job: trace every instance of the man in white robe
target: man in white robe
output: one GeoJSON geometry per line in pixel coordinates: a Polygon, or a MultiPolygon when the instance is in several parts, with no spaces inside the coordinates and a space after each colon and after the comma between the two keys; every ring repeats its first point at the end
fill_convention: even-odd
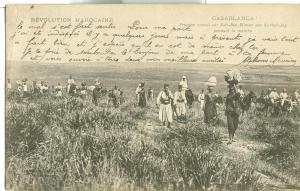
{"type": "Polygon", "coordinates": [[[179,85],[181,85],[183,90],[186,91],[188,88],[188,83],[186,77],[187,76],[183,76],[181,81],[180,81],[179,85]]]}
{"type": "Polygon", "coordinates": [[[173,114],[172,105],[173,96],[170,90],[169,89],[169,85],[167,84],[164,85],[164,90],[160,92],[157,98],[157,106],[159,106],[159,119],[163,124],[163,126],[165,126],[167,122],[167,127],[171,127],[170,126],[173,120],[173,114]]]}
{"type": "Polygon", "coordinates": [[[270,99],[273,104],[276,102],[274,101],[278,101],[276,100],[280,97],[279,96],[277,92],[277,90],[275,87],[272,92],[271,90],[271,92],[269,96],[270,99]]]}
{"type": "Polygon", "coordinates": [[[70,75],[68,80],[67,81],[67,93],[70,93],[70,88],[72,84],[75,84],[75,80],[73,79],[71,75],[70,75]]]}
{"type": "Polygon", "coordinates": [[[182,87],[182,85],[178,85],[178,91],[175,92],[174,97],[174,104],[176,108],[176,111],[177,117],[179,121],[186,120],[186,107],[187,101],[185,96],[185,92],[182,87]]]}
{"type": "Polygon", "coordinates": [[[281,106],[283,106],[285,101],[288,99],[288,95],[285,88],[284,88],[282,92],[280,93],[279,98],[280,96],[281,106]]]}
{"type": "Polygon", "coordinates": [[[55,88],[56,93],[56,97],[62,97],[62,92],[63,88],[59,82],[58,84],[55,88]]]}

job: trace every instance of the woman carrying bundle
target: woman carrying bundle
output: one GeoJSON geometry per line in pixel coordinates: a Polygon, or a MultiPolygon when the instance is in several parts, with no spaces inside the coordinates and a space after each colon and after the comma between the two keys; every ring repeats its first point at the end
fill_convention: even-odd
{"type": "Polygon", "coordinates": [[[207,124],[214,124],[217,120],[217,115],[216,98],[214,91],[214,87],[216,86],[217,82],[216,77],[212,76],[213,77],[210,77],[206,83],[208,92],[205,94],[204,99],[204,109],[203,107],[204,115],[204,122],[207,124]]]}

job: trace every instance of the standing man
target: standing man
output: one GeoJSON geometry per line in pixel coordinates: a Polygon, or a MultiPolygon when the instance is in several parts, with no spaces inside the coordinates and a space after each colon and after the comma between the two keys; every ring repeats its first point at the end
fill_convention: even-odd
{"type": "Polygon", "coordinates": [[[137,88],[136,89],[135,94],[136,92],[136,99],[138,103],[139,100],[139,93],[141,90],[141,83],[139,83],[137,88]]]}
{"type": "Polygon", "coordinates": [[[188,85],[187,81],[186,76],[182,76],[182,80],[180,81],[179,85],[181,85],[183,90],[186,91],[188,89],[188,85]]]}
{"type": "Polygon", "coordinates": [[[225,104],[226,106],[225,114],[227,117],[227,121],[229,136],[229,140],[228,144],[231,144],[233,141],[234,143],[234,138],[235,132],[238,127],[239,122],[239,118],[241,111],[240,107],[240,103],[239,98],[240,100],[240,94],[236,92],[234,86],[229,86],[229,94],[227,95],[225,104]]]}
{"type": "Polygon", "coordinates": [[[275,87],[272,92],[271,90],[271,92],[269,96],[270,99],[273,105],[275,102],[275,100],[276,102],[279,97],[278,92],[277,94],[277,90],[275,87]]]}
{"type": "Polygon", "coordinates": [[[92,92],[92,103],[96,106],[98,106],[98,99],[101,89],[100,83],[95,83],[95,87],[92,92]]]}
{"type": "Polygon", "coordinates": [[[282,89],[284,90],[280,93],[279,98],[280,96],[281,106],[283,106],[285,101],[288,99],[288,95],[285,88],[282,89]]]}
{"type": "Polygon", "coordinates": [[[22,80],[23,94],[23,96],[27,96],[28,94],[28,88],[27,83],[27,79],[23,79],[25,80],[22,80]]]}
{"type": "Polygon", "coordinates": [[[164,84],[164,88],[163,91],[160,92],[157,98],[157,106],[159,106],[159,117],[160,121],[164,124],[162,125],[165,126],[167,122],[167,126],[168,128],[170,127],[173,120],[172,115],[173,115],[172,106],[173,96],[170,90],[169,91],[169,86],[168,84],[164,84]]]}
{"type": "Polygon", "coordinates": [[[154,91],[152,87],[149,87],[148,91],[147,92],[147,99],[151,101],[153,101],[154,91]]]}
{"type": "Polygon", "coordinates": [[[70,75],[68,80],[67,81],[67,93],[69,93],[69,94],[73,92],[70,91],[71,85],[75,84],[75,82],[71,75],[70,75]]]}
{"type": "Polygon", "coordinates": [[[62,97],[62,94],[63,88],[59,82],[58,85],[55,87],[56,97],[62,97]]]}
{"type": "Polygon", "coordinates": [[[198,97],[198,102],[200,103],[199,114],[201,118],[203,115],[204,104],[205,100],[205,96],[204,89],[202,89],[201,92],[198,97]]]}
{"type": "Polygon", "coordinates": [[[87,91],[87,87],[86,82],[82,82],[81,84],[80,93],[81,98],[85,99],[86,97],[87,91]]]}
{"type": "Polygon", "coordinates": [[[185,92],[182,87],[182,85],[178,85],[178,91],[175,92],[174,97],[174,104],[176,108],[176,113],[179,121],[186,121],[186,107],[187,101],[185,96],[185,92]]]}
{"type": "Polygon", "coordinates": [[[144,85],[145,87],[145,83],[143,81],[140,85],[139,91],[137,92],[138,94],[137,99],[138,97],[138,106],[142,108],[146,107],[146,99],[147,101],[146,96],[146,91],[144,85]]]}

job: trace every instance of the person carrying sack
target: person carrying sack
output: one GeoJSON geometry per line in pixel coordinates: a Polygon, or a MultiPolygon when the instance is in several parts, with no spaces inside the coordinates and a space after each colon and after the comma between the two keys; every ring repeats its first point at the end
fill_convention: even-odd
{"type": "Polygon", "coordinates": [[[225,105],[226,109],[225,110],[225,114],[227,118],[227,124],[228,128],[229,138],[228,144],[230,144],[235,141],[234,140],[234,136],[239,124],[239,117],[241,113],[241,108],[240,103],[241,95],[237,88],[238,84],[242,79],[242,75],[239,69],[232,69],[228,71],[227,71],[225,75],[225,80],[228,84],[229,92],[227,96],[226,97],[225,105]]]}
{"type": "Polygon", "coordinates": [[[183,91],[182,85],[178,85],[178,91],[175,92],[174,97],[174,104],[176,109],[177,119],[180,121],[186,121],[186,107],[187,101],[186,99],[184,89],[183,91]]]}
{"type": "Polygon", "coordinates": [[[240,94],[236,92],[236,91],[235,87],[231,85],[230,87],[229,85],[229,92],[227,96],[226,95],[226,100],[225,104],[226,108],[225,110],[225,114],[227,118],[227,124],[228,128],[229,138],[228,144],[230,144],[235,141],[234,140],[235,131],[237,130],[239,122],[239,117],[241,113],[240,100],[240,94]]]}

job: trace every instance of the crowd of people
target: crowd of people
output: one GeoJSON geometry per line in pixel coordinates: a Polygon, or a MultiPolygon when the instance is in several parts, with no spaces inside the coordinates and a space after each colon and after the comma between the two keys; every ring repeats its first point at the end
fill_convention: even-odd
{"type": "Polygon", "coordinates": [[[271,100],[269,101],[274,104],[274,103],[278,102],[282,105],[283,105],[285,101],[290,99],[295,101],[295,102],[299,104],[300,102],[300,98],[299,89],[296,89],[292,96],[287,93],[286,87],[285,89],[284,87],[280,93],[278,93],[277,88],[269,88],[266,92],[264,91],[261,92],[260,98],[271,100]]]}
{"type": "MultiPolygon", "coordinates": [[[[80,85],[77,84],[71,75],[66,81],[66,85],[62,85],[59,81],[56,86],[52,85],[50,88],[47,81],[42,81],[38,82],[33,80],[30,84],[27,78],[16,81],[16,87],[14,92],[18,94],[19,96],[23,97],[27,97],[30,95],[37,95],[48,94],[50,93],[54,95],[59,98],[66,94],[72,97],[79,97],[85,99],[87,96],[88,91],[90,91],[92,96],[92,103],[97,106],[99,98],[108,94],[108,103],[112,103],[116,107],[117,107],[124,102],[124,98],[123,91],[115,85],[113,88],[108,91],[103,87],[99,79],[95,79],[94,85],[89,86],[84,82],[79,83],[80,85]]],[[[6,90],[8,96],[13,91],[11,79],[7,79],[6,84],[6,90]]]]}
{"type": "MultiPolygon", "coordinates": [[[[163,84],[163,89],[159,92],[156,100],[154,100],[154,89],[150,86],[147,90],[144,82],[139,83],[135,91],[137,105],[142,108],[146,107],[148,102],[155,102],[157,107],[159,108],[159,119],[162,123],[162,125],[170,128],[174,118],[179,122],[187,122],[187,117],[186,115],[187,111],[188,99],[190,95],[186,93],[190,91],[186,75],[183,76],[177,87],[177,89],[173,94],[169,88],[168,84],[163,84]]],[[[108,103],[112,103],[115,108],[125,102],[123,91],[115,85],[112,89],[107,91],[102,85],[98,78],[95,80],[94,85],[87,86],[86,82],[81,82],[79,87],[75,82],[72,76],[68,77],[65,87],[59,83],[55,86],[49,87],[48,82],[44,81],[39,82],[33,81],[30,87],[27,79],[23,79],[22,81],[17,81],[17,92],[25,97],[31,93],[36,94],[46,94],[51,92],[57,97],[62,97],[64,92],[72,96],[77,96],[83,98],[87,97],[87,92],[91,90],[92,99],[92,103],[97,106],[99,97],[102,95],[108,95],[108,103]]],[[[228,93],[225,99],[225,114],[227,118],[227,123],[229,135],[229,143],[233,142],[234,135],[239,123],[239,117],[241,113],[241,101],[246,96],[241,85],[239,83],[241,79],[238,73],[233,72],[225,76],[225,80],[228,84],[228,93]]],[[[217,105],[222,102],[218,93],[215,89],[217,82],[216,77],[212,76],[206,81],[207,91],[202,89],[199,95],[195,96],[199,104],[199,113],[204,118],[204,122],[208,124],[214,124],[217,120],[217,105]]],[[[293,99],[298,105],[300,102],[300,96],[298,88],[292,95],[288,95],[287,90],[283,88],[282,92],[278,93],[276,88],[269,88],[266,92],[262,90],[260,97],[261,99],[270,100],[270,102],[274,104],[279,102],[282,106],[285,101],[293,97],[293,99]]],[[[10,79],[7,79],[6,88],[8,92],[12,91],[12,84],[10,79]]]]}

